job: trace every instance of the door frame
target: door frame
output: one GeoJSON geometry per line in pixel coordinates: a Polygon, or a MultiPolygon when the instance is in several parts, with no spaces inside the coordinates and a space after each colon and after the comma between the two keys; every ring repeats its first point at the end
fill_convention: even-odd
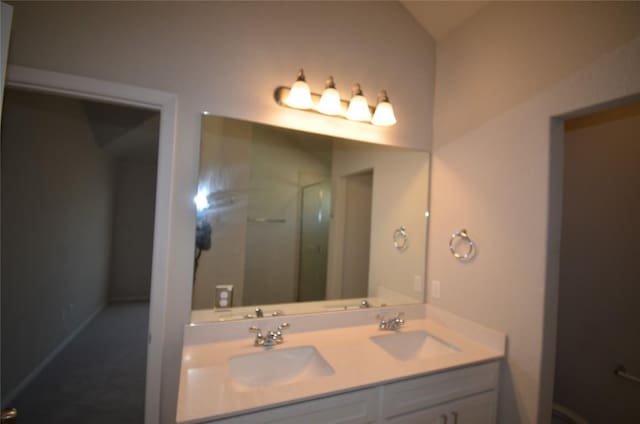
{"type": "Polygon", "coordinates": [[[13,65],[8,65],[5,86],[44,93],[121,105],[138,107],[158,111],[160,115],[155,214],[149,317],[148,342],[145,393],[145,424],[152,424],[160,422],[164,346],[166,327],[167,292],[169,275],[170,251],[172,190],[175,178],[172,172],[175,160],[177,107],[177,98],[175,94],[124,84],[67,74],[13,65]]]}

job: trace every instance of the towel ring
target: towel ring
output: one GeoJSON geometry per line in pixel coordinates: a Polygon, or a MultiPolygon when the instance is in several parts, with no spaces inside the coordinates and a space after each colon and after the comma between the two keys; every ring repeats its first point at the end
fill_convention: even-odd
{"type": "Polygon", "coordinates": [[[395,248],[400,251],[403,251],[407,249],[409,240],[404,226],[402,226],[395,230],[393,234],[393,242],[395,248]]]}
{"type": "Polygon", "coordinates": [[[475,244],[471,238],[470,238],[466,229],[461,229],[461,230],[452,234],[449,243],[449,249],[455,258],[462,262],[466,262],[471,260],[475,254],[475,244]],[[467,242],[468,246],[466,253],[462,255],[457,252],[454,246],[454,241],[459,238],[467,242]]]}

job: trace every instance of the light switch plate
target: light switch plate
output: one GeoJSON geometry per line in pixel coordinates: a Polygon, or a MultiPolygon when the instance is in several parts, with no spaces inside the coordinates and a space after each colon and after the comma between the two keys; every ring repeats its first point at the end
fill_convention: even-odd
{"type": "Polygon", "coordinates": [[[438,280],[432,280],[431,287],[431,297],[434,299],[439,299],[441,295],[441,282],[438,280]]]}

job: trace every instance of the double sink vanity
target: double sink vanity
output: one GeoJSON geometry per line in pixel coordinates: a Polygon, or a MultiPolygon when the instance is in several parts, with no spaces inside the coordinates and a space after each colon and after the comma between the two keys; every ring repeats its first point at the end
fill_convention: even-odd
{"type": "Polygon", "coordinates": [[[425,302],[430,154],[426,151],[356,141],[208,115],[202,117],[200,163],[196,201],[195,251],[191,323],[185,327],[177,416],[178,423],[384,423],[495,424],[499,363],[505,352],[505,335],[458,317],[425,302]]]}
{"type": "Polygon", "coordinates": [[[263,423],[267,422],[306,423],[417,423],[476,424],[495,423],[499,361],[504,355],[505,335],[458,317],[434,306],[423,304],[394,308],[287,317],[288,328],[277,330],[284,317],[191,325],[186,327],[177,416],[179,423],[263,423]],[[403,323],[395,316],[400,310],[404,312],[403,323]],[[380,314],[389,317],[382,325],[380,314]],[[261,329],[259,338],[255,326],[261,329]]]}

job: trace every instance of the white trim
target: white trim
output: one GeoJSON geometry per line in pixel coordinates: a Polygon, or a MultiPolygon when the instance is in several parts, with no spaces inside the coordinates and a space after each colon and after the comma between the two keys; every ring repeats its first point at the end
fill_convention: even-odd
{"type": "Polygon", "coordinates": [[[94,318],[101,312],[102,312],[106,305],[104,304],[97,309],[74,330],[54,349],[13,389],[2,401],[2,406],[3,408],[9,405],[43,370],[79,333],[83,331],[94,318]]]}
{"type": "Polygon", "coordinates": [[[173,94],[145,88],[78,76],[12,65],[7,69],[7,86],[67,96],[146,108],[160,111],[160,124],[153,253],[149,321],[149,343],[147,355],[146,389],[145,400],[145,424],[154,424],[160,422],[161,388],[163,369],[163,353],[165,334],[166,301],[169,275],[168,265],[170,261],[171,214],[176,123],[177,117],[177,97],[173,94]]]}
{"type": "Polygon", "coordinates": [[[0,114],[2,113],[3,97],[5,78],[5,73],[7,66],[8,54],[13,12],[13,7],[1,1],[0,6],[1,11],[0,16],[1,21],[0,34],[1,34],[0,41],[0,114]]]}

